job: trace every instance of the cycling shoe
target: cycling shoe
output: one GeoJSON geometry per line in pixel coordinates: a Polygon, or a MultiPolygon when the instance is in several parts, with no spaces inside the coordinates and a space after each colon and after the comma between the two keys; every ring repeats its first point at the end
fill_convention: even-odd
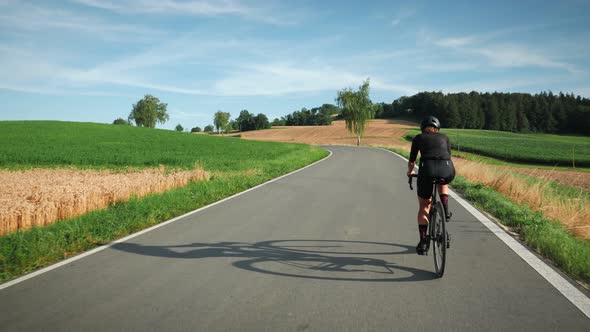
{"type": "Polygon", "coordinates": [[[426,254],[428,250],[428,241],[426,238],[422,238],[416,247],[416,251],[418,255],[426,255],[426,254]]]}

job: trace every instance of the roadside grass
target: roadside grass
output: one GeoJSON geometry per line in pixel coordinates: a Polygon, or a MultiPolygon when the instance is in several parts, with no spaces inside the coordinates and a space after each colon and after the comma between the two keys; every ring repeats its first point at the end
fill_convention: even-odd
{"type": "Polygon", "coordinates": [[[166,167],[193,169],[196,164],[211,174],[209,181],[190,182],[186,186],[159,194],[150,194],[141,198],[133,197],[128,201],[116,203],[105,209],[93,211],[78,217],[68,219],[46,226],[8,233],[0,237],[0,280],[5,281],[125,236],[214,202],[317,161],[329,154],[321,148],[300,144],[250,141],[227,137],[216,137],[125,126],[35,121],[31,122],[0,122],[0,168],[11,169],[26,169],[36,167],[62,167],[122,169],[132,167],[142,168],[162,165],[166,167]]]}
{"type": "MultiPolygon", "coordinates": [[[[509,227],[518,234],[527,245],[541,255],[551,260],[566,273],[572,277],[581,281],[586,284],[590,284],[590,241],[576,237],[559,222],[548,218],[540,211],[533,211],[528,205],[515,203],[504,195],[486,185],[469,181],[465,177],[458,175],[451,185],[453,189],[460,193],[476,206],[494,216],[501,224],[509,227]]],[[[582,199],[582,205],[586,205],[590,200],[589,192],[581,192],[570,187],[553,183],[542,186],[543,194],[548,199],[552,197],[582,199]]],[[[534,187],[541,181],[532,177],[522,176],[523,180],[530,186],[534,187]]],[[[410,153],[404,149],[387,148],[407,158],[410,153]]]]}
{"type": "MultiPolygon", "coordinates": [[[[486,130],[466,129],[444,129],[440,131],[450,138],[452,148],[460,151],[471,152],[490,157],[513,162],[539,164],[552,166],[577,167],[590,167],[590,137],[541,134],[525,134],[486,130]]],[[[412,130],[406,134],[405,138],[411,141],[414,136],[419,134],[419,130],[412,130]]]]}
{"type": "Polygon", "coordinates": [[[472,203],[478,207],[490,213],[503,224],[517,231],[523,241],[531,248],[541,255],[553,261],[555,265],[575,279],[581,280],[586,284],[590,284],[590,241],[574,237],[559,223],[548,219],[540,212],[536,212],[524,205],[518,205],[496,191],[484,185],[471,183],[459,175],[453,182],[452,187],[460,192],[472,203]]]}

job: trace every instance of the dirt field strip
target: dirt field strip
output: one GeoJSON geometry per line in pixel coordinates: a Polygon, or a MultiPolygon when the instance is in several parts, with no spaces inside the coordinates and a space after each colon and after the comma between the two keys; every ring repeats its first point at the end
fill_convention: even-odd
{"type": "Polygon", "coordinates": [[[162,168],[128,172],[102,170],[48,169],[39,169],[23,171],[0,171],[0,235],[11,231],[28,229],[34,226],[47,225],[59,220],[81,215],[90,211],[107,207],[117,202],[124,201],[134,196],[141,197],[151,193],[157,193],[186,185],[189,181],[208,180],[209,174],[200,168],[190,171],[167,172],[162,168]]]}
{"type": "MultiPolygon", "coordinates": [[[[241,137],[245,139],[303,143],[308,144],[325,144],[348,145],[356,145],[356,138],[346,129],[344,121],[333,121],[331,126],[294,126],[274,127],[268,130],[254,131],[245,132],[241,133],[241,137]]],[[[390,120],[372,120],[367,127],[364,137],[361,141],[361,145],[372,146],[386,146],[403,147],[407,146],[409,148],[410,144],[399,140],[408,130],[412,129],[414,125],[408,122],[398,121],[394,122],[390,120]]]]}

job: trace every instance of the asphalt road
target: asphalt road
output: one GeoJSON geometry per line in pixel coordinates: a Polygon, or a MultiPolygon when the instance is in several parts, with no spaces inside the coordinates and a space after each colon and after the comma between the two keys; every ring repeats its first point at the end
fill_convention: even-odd
{"type": "Polygon", "coordinates": [[[328,147],[334,153],[331,157],[311,167],[132,239],[0,291],[0,331],[392,331],[590,331],[589,319],[467,211],[452,200],[453,220],[448,224],[452,239],[446,272],[442,279],[435,278],[432,256],[417,256],[413,250],[418,238],[415,217],[417,209],[416,193],[408,190],[404,160],[383,150],[347,147],[328,147]]]}

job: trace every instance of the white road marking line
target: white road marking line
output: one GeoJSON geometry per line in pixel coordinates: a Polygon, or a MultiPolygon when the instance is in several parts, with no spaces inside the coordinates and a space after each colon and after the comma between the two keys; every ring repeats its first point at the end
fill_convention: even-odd
{"type": "MultiPolygon", "coordinates": [[[[521,244],[483,214],[453,191],[449,189],[449,192],[452,197],[502,241],[536,271],[583,313],[590,319],[590,300],[587,296],[536,256],[527,248],[521,244]]],[[[406,161],[409,161],[405,157],[386,149],[380,148],[396,155],[406,161]]]]}
{"type": "Polygon", "coordinates": [[[321,162],[331,157],[333,153],[328,150],[329,155],[318,161],[294,171],[263,183],[236,194],[187,213],[138,232],[105,245],[96,248],[76,256],[57,263],[37,271],[31,273],[0,285],[0,290],[4,289],[58,268],[111,247],[117,244],[131,239],[169,224],[183,218],[199,212],[206,209],[237,197],[288,176],[292,175],[321,162]]]}

